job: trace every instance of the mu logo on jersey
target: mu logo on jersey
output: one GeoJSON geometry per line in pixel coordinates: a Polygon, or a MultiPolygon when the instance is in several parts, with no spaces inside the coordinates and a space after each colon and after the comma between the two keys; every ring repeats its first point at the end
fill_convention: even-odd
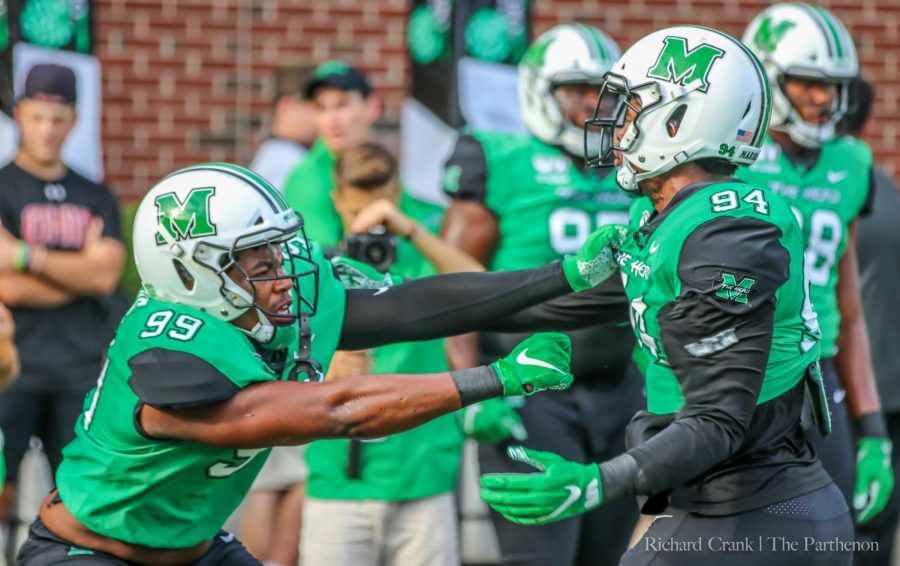
{"type": "Polygon", "coordinates": [[[675,83],[683,86],[698,80],[702,81],[701,92],[707,92],[709,85],[708,76],[714,62],[724,55],[724,50],[706,43],[701,44],[689,50],[686,37],[668,36],[663,41],[663,47],[655,64],[648,71],[648,77],[675,83]]]}
{"type": "Polygon", "coordinates": [[[167,243],[160,231],[165,230],[175,241],[216,234],[216,226],[211,221],[209,215],[209,203],[211,198],[215,193],[215,187],[202,187],[192,189],[182,202],[174,192],[159,195],[154,201],[157,208],[159,231],[156,235],[157,244],[161,245],[167,243]]]}
{"type": "Polygon", "coordinates": [[[747,304],[750,292],[759,280],[751,277],[745,277],[738,281],[736,275],[722,271],[721,276],[722,281],[719,288],[716,292],[716,296],[727,301],[739,304],[747,304]]]}

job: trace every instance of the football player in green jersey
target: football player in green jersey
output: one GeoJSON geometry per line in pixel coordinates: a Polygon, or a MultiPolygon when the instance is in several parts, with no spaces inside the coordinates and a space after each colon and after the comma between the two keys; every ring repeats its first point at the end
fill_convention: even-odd
{"type": "MultiPolygon", "coordinates": [[[[642,512],[656,516],[648,530],[622,558],[621,564],[849,564],[854,527],[846,503],[803,436],[800,415],[808,389],[823,433],[828,431],[828,415],[817,361],[819,354],[817,323],[806,292],[802,233],[789,207],[767,188],[740,182],[731,177],[737,166],[752,164],[759,152],[770,114],[770,92],[763,68],[749,50],[733,37],[708,28],[682,25],[652,33],[632,45],[606,76],[596,116],[589,124],[601,130],[601,152],[590,157],[592,163],[617,166],[616,179],[625,190],[646,195],[634,208],[626,239],[617,254],[635,336],[648,362],[645,372],[648,409],[637,414],[628,427],[628,452],[609,460],[587,464],[568,461],[555,454],[516,447],[510,450],[511,457],[532,467],[532,474],[484,474],[481,497],[510,520],[528,525],[563,520],[624,497],[646,496],[642,512]],[[841,541],[831,552],[817,544],[841,541]]],[[[572,316],[594,319],[587,296],[572,316]]]]}
{"type": "Polygon", "coordinates": [[[811,430],[810,438],[828,471],[856,511],[857,522],[867,521],[884,509],[892,490],[891,443],[883,420],[869,353],[869,341],[859,296],[855,246],[858,218],[868,210],[871,194],[872,154],[863,141],[835,134],[835,126],[847,111],[849,82],[860,72],[853,41],[843,24],[832,13],[811,4],[785,3],[772,5],[757,16],[748,27],[742,40],[762,61],[773,90],[772,124],[755,165],[738,172],[739,179],[769,188],[791,205],[804,233],[812,301],[819,318],[822,335],[822,368],[833,417],[834,433],[825,440],[811,430]],[[850,418],[856,426],[856,454],[854,458],[850,418]]]}
{"type": "MultiPolygon", "coordinates": [[[[582,124],[592,115],[604,74],[621,53],[613,40],[596,28],[579,23],[555,26],[533,41],[519,63],[518,89],[523,121],[529,133],[523,134],[478,130],[463,132],[444,169],[444,188],[451,200],[442,229],[444,237],[483,262],[491,271],[532,268],[574,252],[597,226],[626,223],[633,198],[618,190],[614,176],[584,167],[582,124]]],[[[553,449],[571,460],[587,461],[610,458],[624,451],[626,424],[643,403],[637,371],[629,357],[635,341],[626,325],[601,325],[568,333],[573,341],[575,386],[527,401],[517,409],[528,431],[527,448],[553,449]]],[[[624,550],[639,510],[632,500],[622,500],[608,507],[566,522],[536,527],[513,524],[492,512],[504,564],[539,566],[551,563],[563,566],[579,563],[604,564],[616,560],[624,550]],[[592,543],[601,535],[608,543],[601,547],[592,543]]],[[[480,356],[465,360],[461,365],[472,365],[496,358],[522,337],[511,334],[481,333],[478,338],[480,356]]],[[[505,442],[479,446],[479,460],[482,471],[521,471],[522,467],[505,456],[505,442]]]]}
{"type": "Polygon", "coordinates": [[[331,383],[299,382],[302,377],[320,378],[335,349],[361,349],[393,342],[428,339],[493,324],[500,316],[572,290],[585,290],[615,271],[611,248],[614,233],[598,231],[578,256],[545,267],[506,274],[460,274],[427,278],[390,288],[346,290],[319,247],[304,238],[301,218],[269,183],[246,169],[226,164],[201,164],[172,173],[147,192],[135,215],[134,254],[144,289],[119,325],[96,386],[85,398],[84,410],[75,426],[75,439],[64,449],[55,489],[44,501],[17,560],[22,565],[57,563],[75,555],[84,564],[259,564],[222,526],[248,490],[272,446],[304,443],[317,438],[376,437],[404,430],[475,402],[503,395],[519,395],[569,385],[570,340],[562,334],[535,334],[491,366],[419,376],[353,377],[331,383]]]}

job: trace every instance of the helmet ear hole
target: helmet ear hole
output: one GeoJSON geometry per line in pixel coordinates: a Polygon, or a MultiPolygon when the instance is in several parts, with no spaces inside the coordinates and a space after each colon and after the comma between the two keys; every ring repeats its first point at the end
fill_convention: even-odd
{"type": "Polygon", "coordinates": [[[188,291],[192,291],[194,287],[195,281],[194,277],[189,272],[182,262],[177,259],[172,259],[173,265],[182,283],[188,291]]]}
{"type": "Polygon", "coordinates": [[[682,121],[687,110],[687,104],[680,104],[672,112],[666,122],[666,131],[670,138],[674,138],[678,132],[682,121]]]}

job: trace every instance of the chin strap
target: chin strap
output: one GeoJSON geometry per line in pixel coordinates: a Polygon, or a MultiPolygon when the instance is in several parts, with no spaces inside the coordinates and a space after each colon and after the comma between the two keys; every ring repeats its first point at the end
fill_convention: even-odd
{"type": "Polygon", "coordinates": [[[275,332],[275,328],[268,320],[263,312],[259,308],[255,308],[258,316],[258,322],[252,329],[246,332],[253,340],[262,345],[268,344],[274,338],[275,332]]]}
{"type": "Polygon", "coordinates": [[[309,313],[301,313],[299,319],[299,345],[294,355],[294,365],[289,375],[289,379],[300,381],[322,381],[324,377],[321,365],[311,357],[311,349],[312,335],[309,323],[309,313]]]}

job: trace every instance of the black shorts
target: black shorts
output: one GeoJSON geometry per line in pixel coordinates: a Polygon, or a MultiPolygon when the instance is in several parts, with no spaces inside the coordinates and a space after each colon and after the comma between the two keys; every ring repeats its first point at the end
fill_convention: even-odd
{"type": "MultiPolygon", "coordinates": [[[[15,563],[20,566],[47,566],[75,562],[88,566],[128,566],[132,564],[114,556],[81,548],[74,545],[51,532],[38,517],[30,527],[28,538],[19,550],[15,563]]],[[[198,560],[192,563],[192,566],[261,566],[261,562],[252,556],[234,535],[223,530],[216,536],[210,549],[198,560]]]]}
{"type": "Polygon", "coordinates": [[[658,517],[641,540],[622,557],[620,566],[662,565],[675,566],[694,566],[710,564],[726,564],[730,566],[795,566],[799,565],[848,566],[858,545],[854,540],[853,524],[845,501],[837,487],[832,483],[810,493],[759,509],[728,516],[704,516],[670,508],[658,517]]]}

